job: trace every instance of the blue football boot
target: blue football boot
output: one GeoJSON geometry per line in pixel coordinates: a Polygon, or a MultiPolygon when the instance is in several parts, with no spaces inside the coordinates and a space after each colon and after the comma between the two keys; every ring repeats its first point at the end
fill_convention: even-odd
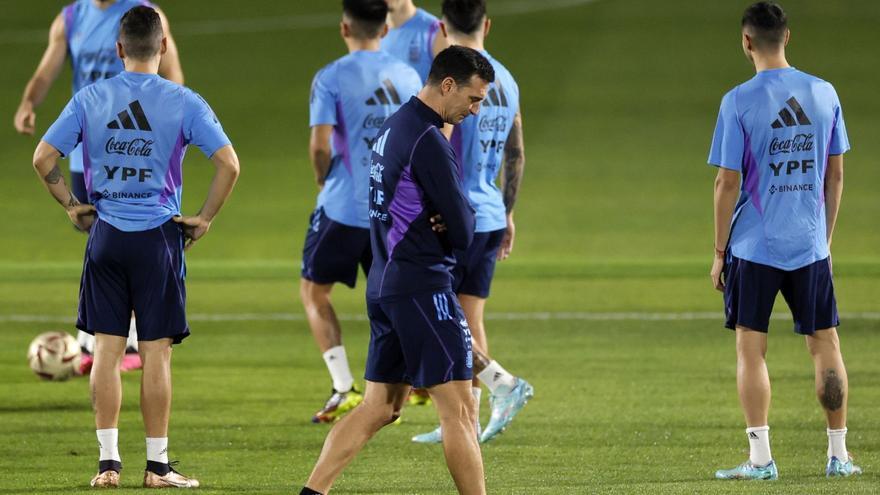
{"type": "Polygon", "coordinates": [[[849,476],[862,474],[862,469],[858,466],[853,464],[851,456],[845,463],[836,457],[832,456],[828,461],[826,468],[826,477],[849,477],[849,476]]]}
{"type": "Polygon", "coordinates": [[[725,470],[717,470],[714,476],[718,479],[753,480],[776,480],[778,477],[778,471],[775,462],[771,460],[766,466],[754,466],[751,461],[747,461],[734,468],[725,470]]]}
{"type": "Polygon", "coordinates": [[[527,382],[521,378],[517,378],[515,387],[505,394],[491,394],[490,399],[491,415],[490,420],[480,437],[480,441],[484,443],[489,441],[502,432],[511,422],[519,412],[534,395],[533,387],[527,382]]]}

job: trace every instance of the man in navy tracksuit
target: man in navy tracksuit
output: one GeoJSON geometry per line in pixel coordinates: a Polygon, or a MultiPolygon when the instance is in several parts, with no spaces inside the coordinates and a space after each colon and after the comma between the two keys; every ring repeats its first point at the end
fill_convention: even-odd
{"type": "Polygon", "coordinates": [[[460,493],[485,494],[483,470],[476,430],[471,386],[473,361],[471,335],[463,312],[452,289],[453,249],[465,250],[472,240],[475,226],[474,213],[461,187],[461,168],[447,139],[439,132],[444,123],[457,124],[470,114],[477,114],[495,73],[490,62],[474,49],[455,46],[442,51],[434,61],[425,87],[386,121],[378,133],[371,157],[370,190],[370,224],[373,261],[368,280],[367,303],[371,327],[371,338],[365,376],[367,381],[364,402],[334,426],[327,438],[322,454],[302,493],[327,493],[336,477],[377,430],[396,419],[411,387],[427,388],[438,409],[447,464],[460,493]]]}

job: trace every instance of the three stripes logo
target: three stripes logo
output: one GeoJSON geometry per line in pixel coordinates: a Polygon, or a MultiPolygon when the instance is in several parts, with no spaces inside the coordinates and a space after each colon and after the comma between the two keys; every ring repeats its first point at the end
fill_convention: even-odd
{"type": "Polygon", "coordinates": [[[128,105],[128,108],[118,113],[117,118],[107,124],[107,129],[124,129],[131,130],[152,131],[150,124],[146,117],[142,107],[137,99],[128,105]]]}
{"type": "Polygon", "coordinates": [[[382,86],[375,90],[374,95],[366,100],[365,104],[371,106],[380,105],[390,105],[388,104],[401,105],[401,100],[399,95],[391,81],[386,79],[382,82],[382,86]]]}
{"type": "Polygon", "coordinates": [[[780,118],[775,120],[770,126],[774,129],[779,129],[785,127],[793,127],[799,125],[811,125],[811,122],[795,97],[792,97],[786,101],[788,106],[781,109],[778,114],[780,118]],[[794,115],[790,112],[793,111],[794,115]]]}
{"type": "Polygon", "coordinates": [[[441,293],[437,293],[433,295],[433,301],[434,303],[438,321],[452,320],[452,316],[449,310],[449,306],[448,301],[446,294],[441,293]]]}
{"type": "Polygon", "coordinates": [[[391,130],[389,127],[383,134],[376,139],[372,149],[375,152],[380,156],[384,156],[384,148],[391,130]]]}
{"type": "Polygon", "coordinates": [[[487,106],[497,106],[508,107],[509,105],[504,91],[500,83],[496,83],[491,86],[487,94],[487,97],[483,100],[482,105],[487,106]]]}

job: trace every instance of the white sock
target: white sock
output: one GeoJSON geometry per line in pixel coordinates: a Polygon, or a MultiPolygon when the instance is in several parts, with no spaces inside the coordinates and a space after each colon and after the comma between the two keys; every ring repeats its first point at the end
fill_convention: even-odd
{"type": "Polygon", "coordinates": [[[340,345],[332,348],[323,353],[323,357],[333,382],[333,387],[336,391],[345,392],[351,390],[354,380],[350,370],[344,346],[340,345]]]}
{"type": "Polygon", "coordinates": [[[81,348],[85,349],[89,354],[93,354],[94,350],[95,340],[94,336],[83,331],[79,330],[77,336],[77,340],[81,348]]]}
{"type": "Polygon", "coordinates": [[[136,352],[138,349],[138,338],[137,333],[136,320],[134,316],[131,317],[130,324],[129,333],[126,344],[126,348],[133,348],[136,352]]]}
{"type": "Polygon", "coordinates": [[[147,461],[151,461],[166,464],[169,462],[167,453],[168,443],[168,437],[158,438],[154,438],[146,437],[146,455],[147,461]]]}
{"type": "Polygon", "coordinates": [[[118,428],[112,428],[108,429],[100,429],[96,430],[97,439],[99,444],[100,454],[99,460],[112,460],[121,462],[120,454],[118,450],[118,428]]]}
{"type": "Polygon", "coordinates": [[[846,441],[847,428],[835,430],[833,429],[827,429],[828,441],[828,449],[827,454],[828,458],[834,457],[843,462],[847,462],[849,459],[849,455],[846,446],[845,439],[846,441]]]}
{"type": "Polygon", "coordinates": [[[495,394],[497,392],[502,395],[506,394],[516,386],[516,378],[508,372],[496,361],[492,360],[488,366],[481,372],[477,376],[489,389],[491,393],[495,394]]]}
{"type": "Polygon", "coordinates": [[[746,431],[750,446],[750,461],[754,466],[763,467],[770,463],[772,459],[770,450],[769,435],[769,426],[747,428],[746,431]]]}

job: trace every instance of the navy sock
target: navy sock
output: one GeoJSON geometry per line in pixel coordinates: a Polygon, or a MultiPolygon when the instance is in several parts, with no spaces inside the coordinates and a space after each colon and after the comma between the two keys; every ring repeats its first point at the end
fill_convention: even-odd
{"type": "Polygon", "coordinates": [[[320,492],[316,491],[304,486],[300,493],[300,495],[324,495],[320,492]]]}
{"type": "Polygon", "coordinates": [[[162,463],[154,461],[147,461],[146,470],[150,471],[160,476],[163,476],[171,472],[171,466],[167,463],[162,463]]]}
{"type": "Polygon", "coordinates": [[[99,460],[99,473],[102,473],[106,471],[111,470],[116,471],[118,474],[122,469],[122,465],[120,461],[112,460],[99,460]]]}

